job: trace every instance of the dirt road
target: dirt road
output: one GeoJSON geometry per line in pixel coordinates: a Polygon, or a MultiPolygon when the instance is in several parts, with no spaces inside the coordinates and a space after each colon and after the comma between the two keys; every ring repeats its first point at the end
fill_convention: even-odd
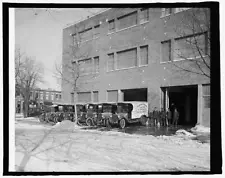
{"type": "Polygon", "coordinates": [[[17,122],[16,127],[16,168],[18,171],[19,167],[27,171],[73,171],[77,172],[82,171],[210,171],[210,145],[208,142],[203,144],[189,138],[190,137],[172,136],[151,136],[133,135],[111,131],[104,132],[93,130],[84,130],[77,128],[73,131],[69,129],[64,130],[59,127],[52,129],[52,126],[43,126],[39,124],[33,125],[29,123],[17,122]]]}

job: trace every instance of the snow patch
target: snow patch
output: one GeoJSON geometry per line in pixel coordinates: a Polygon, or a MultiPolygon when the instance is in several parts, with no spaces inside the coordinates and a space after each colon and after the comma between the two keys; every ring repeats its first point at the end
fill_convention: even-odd
{"type": "Polygon", "coordinates": [[[195,127],[191,128],[191,131],[194,132],[201,132],[210,133],[210,128],[209,127],[205,127],[201,125],[196,125],[195,127]]]}
{"type": "Polygon", "coordinates": [[[54,129],[62,131],[73,131],[78,128],[80,127],[78,126],[73,122],[72,122],[69,120],[64,120],[61,122],[59,122],[53,126],[54,129]]]}
{"type": "Polygon", "coordinates": [[[195,135],[183,129],[180,129],[176,131],[176,135],[178,135],[190,137],[195,137],[195,135]]]}

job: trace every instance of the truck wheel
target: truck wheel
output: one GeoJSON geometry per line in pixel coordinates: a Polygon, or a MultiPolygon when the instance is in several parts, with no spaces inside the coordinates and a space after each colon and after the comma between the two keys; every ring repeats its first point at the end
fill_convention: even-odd
{"type": "Polygon", "coordinates": [[[91,118],[87,118],[86,122],[87,126],[93,126],[93,122],[91,118]]]}
{"type": "Polygon", "coordinates": [[[106,119],[105,123],[106,121],[106,126],[107,128],[111,128],[111,127],[109,119],[106,119]]]}
{"type": "Polygon", "coordinates": [[[126,125],[126,123],[125,119],[121,119],[119,122],[120,128],[124,129],[126,125]]]}

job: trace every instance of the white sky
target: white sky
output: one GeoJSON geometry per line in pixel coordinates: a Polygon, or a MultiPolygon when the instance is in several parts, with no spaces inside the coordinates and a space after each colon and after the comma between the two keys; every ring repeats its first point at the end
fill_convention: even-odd
{"type": "Polygon", "coordinates": [[[38,9],[32,8],[24,9],[26,8],[20,9],[16,8],[15,11],[15,42],[17,47],[19,46],[23,52],[27,55],[33,57],[38,61],[42,62],[44,66],[45,71],[44,76],[45,83],[39,85],[40,88],[45,89],[50,88],[58,90],[61,90],[61,86],[57,82],[56,78],[53,76],[55,71],[55,61],[59,62],[62,58],[62,29],[68,24],[73,23],[81,19],[91,15],[94,12],[96,12],[103,9],[92,9],[88,10],[80,8],[74,9],[52,9],[48,11],[45,9],[38,9]]]}

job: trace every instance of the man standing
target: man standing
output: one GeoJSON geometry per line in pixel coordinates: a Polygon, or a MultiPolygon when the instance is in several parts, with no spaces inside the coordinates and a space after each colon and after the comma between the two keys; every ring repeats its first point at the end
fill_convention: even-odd
{"type": "Polygon", "coordinates": [[[173,125],[176,126],[177,126],[179,118],[179,113],[176,107],[174,108],[173,117],[173,125]]]}

